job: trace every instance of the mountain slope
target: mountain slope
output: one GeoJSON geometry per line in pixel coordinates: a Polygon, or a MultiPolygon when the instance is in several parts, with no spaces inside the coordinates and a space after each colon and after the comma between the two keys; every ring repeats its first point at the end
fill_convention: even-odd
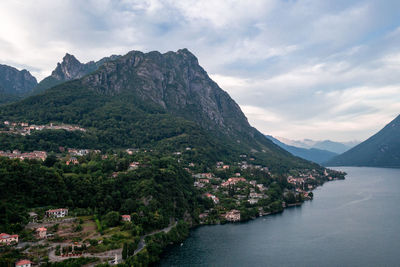
{"type": "Polygon", "coordinates": [[[27,70],[22,70],[20,71],[10,66],[0,64],[0,104],[9,102],[17,100],[26,95],[30,93],[37,84],[36,78],[31,75],[27,70]]]}
{"type": "Polygon", "coordinates": [[[322,150],[313,148],[308,149],[306,148],[301,148],[285,144],[280,141],[272,136],[268,135],[266,135],[266,137],[282,148],[294,155],[302,158],[308,160],[315,162],[319,164],[320,164],[329,160],[338,155],[338,154],[326,150],[322,150]]]}
{"type": "Polygon", "coordinates": [[[325,165],[332,166],[362,166],[385,167],[393,167],[400,168],[400,116],[398,116],[377,133],[365,141],[355,147],[325,163],[325,165]]]}
{"type": "MultiPolygon", "coordinates": [[[[204,160],[211,161],[236,158],[243,153],[248,154],[278,170],[284,171],[292,167],[303,168],[319,168],[317,165],[293,156],[273,143],[251,126],[237,104],[215,83],[199,65],[196,57],[185,48],[176,52],[161,53],[157,52],[144,53],[133,51],[122,57],[105,63],[96,71],[80,79],[61,84],[42,93],[6,107],[0,111],[0,119],[15,121],[26,121],[38,123],[60,122],[79,125],[88,129],[87,133],[70,133],[61,137],[54,134],[50,137],[32,135],[19,142],[21,149],[42,145],[54,149],[57,144],[64,143],[75,144],[81,147],[96,148],[152,147],[161,150],[175,151],[189,146],[194,148],[194,155],[204,160]]],[[[4,137],[0,145],[12,145],[16,137],[4,137]]]]}
{"type": "Polygon", "coordinates": [[[86,63],[82,63],[78,60],[73,55],[66,53],[61,63],[57,63],[57,66],[51,75],[42,80],[34,89],[33,94],[37,94],[47,89],[67,81],[78,79],[96,70],[103,64],[108,61],[113,60],[118,58],[120,56],[113,55],[109,57],[104,58],[96,62],[92,61],[86,63]]]}

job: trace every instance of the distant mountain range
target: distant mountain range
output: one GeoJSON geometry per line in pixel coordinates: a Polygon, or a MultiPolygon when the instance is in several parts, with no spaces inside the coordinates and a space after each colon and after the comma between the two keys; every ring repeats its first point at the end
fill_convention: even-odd
{"type": "Polygon", "coordinates": [[[313,148],[323,150],[325,150],[339,154],[343,153],[348,150],[360,143],[359,141],[339,142],[337,142],[329,140],[317,141],[309,139],[299,140],[293,140],[281,137],[274,137],[283,143],[287,145],[293,146],[296,147],[309,149],[313,148]]]}
{"type": "Polygon", "coordinates": [[[324,165],[331,166],[360,166],[383,167],[391,167],[400,168],[400,116],[398,116],[377,133],[365,141],[346,152],[331,159],[324,165]]]}
{"type": "Polygon", "coordinates": [[[339,154],[326,150],[325,150],[314,148],[305,148],[288,145],[269,135],[266,135],[266,137],[282,148],[294,155],[317,163],[320,164],[329,160],[338,155],[339,154]]]}

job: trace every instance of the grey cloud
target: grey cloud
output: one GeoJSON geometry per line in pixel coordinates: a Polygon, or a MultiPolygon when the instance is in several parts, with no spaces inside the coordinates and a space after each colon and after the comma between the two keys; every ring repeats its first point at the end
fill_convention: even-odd
{"type": "Polygon", "coordinates": [[[158,50],[162,52],[186,47],[195,53],[202,65],[243,108],[253,125],[266,133],[292,138],[337,139],[345,140],[362,139],[377,130],[391,117],[398,114],[399,91],[400,33],[398,18],[400,7],[399,1],[353,0],[321,1],[317,0],[297,1],[262,0],[247,1],[145,0],[58,1],[44,0],[22,2],[3,0],[0,4],[0,48],[0,63],[30,67],[34,74],[45,77],[66,52],[74,53],[81,61],[87,61],[113,54],[123,54],[133,49],[145,51],[158,50]]]}

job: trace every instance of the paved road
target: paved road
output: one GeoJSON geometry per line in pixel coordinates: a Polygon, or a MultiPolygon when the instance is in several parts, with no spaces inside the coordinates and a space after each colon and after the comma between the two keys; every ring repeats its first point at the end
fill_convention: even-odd
{"type": "Polygon", "coordinates": [[[175,223],[163,229],[155,231],[151,233],[141,236],[138,246],[139,247],[135,250],[134,255],[135,255],[141,251],[142,251],[146,244],[145,243],[145,238],[148,236],[150,236],[161,232],[168,233],[171,229],[177,225],[177,222],[175,222],[175,223]]]}

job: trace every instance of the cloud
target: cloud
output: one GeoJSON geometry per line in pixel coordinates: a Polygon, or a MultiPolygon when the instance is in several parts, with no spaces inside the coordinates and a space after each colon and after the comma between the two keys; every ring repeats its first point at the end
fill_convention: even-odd
{"type": "Polygon", "coordinates": [[[23,1],[2,0],[0,4],[0,63],[28,69],[40,79],[49,75],[66,52],[72,53],[81,61],[97,60],[112,54],[124,54],[131,50],[151,51],[156,50],[163,52],[187,47],[198,57],[201,64],[214,80],[239,103],[252,125],[265,133],[297,139],[303,138],[349,140],[354,139],[364,139],[378,130],[398,114],[399,107],[400,69],[400,24],[398,20],[399,1],[357,0],[320,1],[316,0],[296,1],[264,0],[244,1],[226,0],[222,1],[170,0],[98,0],[82,1],[76,0],[54,1],[49,0],[23,1]]]}

